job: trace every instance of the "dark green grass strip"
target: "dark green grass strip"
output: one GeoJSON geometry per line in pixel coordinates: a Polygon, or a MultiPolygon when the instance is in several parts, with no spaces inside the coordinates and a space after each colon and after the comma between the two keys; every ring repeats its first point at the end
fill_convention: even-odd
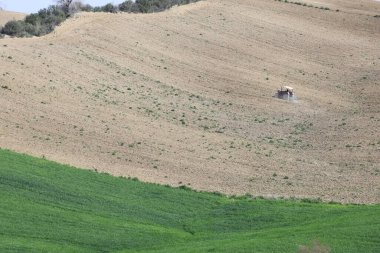
{"type": "Polygon", "coordinates": [[[359,252],[380,253],[380,206],[348,205],[317,203],[305,203],[301,201],[270,200],[239,198],[230,198],[209,193],[201,193],[183,189],[177,189],[125,179],[74,168],[48,161],[0,149],[0,252],[280,252],[296,252],[299,244],[305,245],[316,239],[329,246],[333,252],[359,252]]]}

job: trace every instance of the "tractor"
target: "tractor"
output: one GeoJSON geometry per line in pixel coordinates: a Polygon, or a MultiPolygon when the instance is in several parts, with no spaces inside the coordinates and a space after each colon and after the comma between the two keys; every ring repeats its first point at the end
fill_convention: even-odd
{"type": "Polygon", "coordinates": [[[295,94],[293,88],[288,86],[282,86],[277,92],[277,97],[280,98],[293,98],[295,94]]]}

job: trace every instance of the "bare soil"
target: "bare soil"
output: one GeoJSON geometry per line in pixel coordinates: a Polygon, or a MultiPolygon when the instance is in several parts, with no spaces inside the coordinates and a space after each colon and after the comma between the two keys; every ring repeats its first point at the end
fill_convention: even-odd
{"type": "Polygon", "coordinates": [[[380,13],[380,3],[369,1],[318,0],[321,5],[330,5],[331,11],[275,1],[259,0],[208,0],[155,14],[127,14],[83,13],[65,22],[53,34],[40,38],[0,40],[0,129],[0,147],[39,156],[76,166],[173,186],[185,185],[200,190],[217,191],[229,194],[251,194],[255,196],[278,197],[318,198],[346,203],[380,203],[380,19],[373,16],[380,13]],[[272,97],[281,85],[294,86],[298,100],[296,104],[272,97]]]}

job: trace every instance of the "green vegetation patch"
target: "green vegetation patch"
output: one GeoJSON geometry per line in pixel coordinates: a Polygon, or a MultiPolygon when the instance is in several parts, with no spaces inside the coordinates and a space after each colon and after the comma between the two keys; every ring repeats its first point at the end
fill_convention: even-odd
{"type": "Polygon", "coordinates": [[[299,245],[311,245],[312,241],[317,240],[330,248],[332,252],[380,252],[380,206],[348,205],[317,203],[311,201],[251,199],[247,197],[231,198],[217,194],[192,191],[185,187],[178,189],[157,185],[144,183],[131,179],[113,177],[109,175],[78,169],[48,161],[0,149],[0,252],[242,252],[297,252],[299,245]]]}
{"type": "Polygon", "coordinates": [[[176,5],[183,5],[199,1],[200,0],[138,0],[134,1],[128,0],[116,5],[109,3],[104,6],[94,7],[88,4],[84,4],[80,1],[66,0],[56,0],[57,4],[40,10],[38,12],[27,15],[24,20],[12,20],[6,23],[4,27],[0,27],[0,38],[4,37],[5,34],[13,37],[21,37],[42,36],[50,33],[59,25],[74,14],[81,11],[90,12],[104,12],[115,13],[119,12],[138,13],[149,13],[165,11],[176,5]]]}

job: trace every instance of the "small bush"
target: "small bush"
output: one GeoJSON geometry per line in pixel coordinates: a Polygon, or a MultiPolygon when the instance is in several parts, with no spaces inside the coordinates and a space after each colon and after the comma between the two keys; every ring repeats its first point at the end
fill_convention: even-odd
{"type": "Polygon", "coordinates": [[[137,12],[138,10],[135,4],[131,0],[123,2],[119,6],[119,10],[123,12],[137,12]]]}
{"type": "Polygon", "coordinates": [[[24,37],[25,35],[25,25],[24,21],[17,21],[13,20],[6,23],[2,30],[2,33],[11,36],[24,37]]]}
{"type": "Polygon", "coordinates": [[[71,4],[68,9],[68,16],[71,16],[76,13],[81,11],[90,12],[94,10],[94,9],[91,5],[87,4],[83,4],[82,2],[78,1],[79,2],[75,2],[71,3],[71,4]]]}
{"type": "Polygon", "coordinates": [[[88,12],[93,11],[94,8],[90,5],[88,4],[84,4],[86,5],[81,5],[80,10],[83,11],[88,12]]]}
{"type": "Polygon", "coordinates": [[[105,12],[114,13],[118,12],[118,7],[113,5],[114,4],[109,3],[100,8],[102,12],[105,12]]]}

